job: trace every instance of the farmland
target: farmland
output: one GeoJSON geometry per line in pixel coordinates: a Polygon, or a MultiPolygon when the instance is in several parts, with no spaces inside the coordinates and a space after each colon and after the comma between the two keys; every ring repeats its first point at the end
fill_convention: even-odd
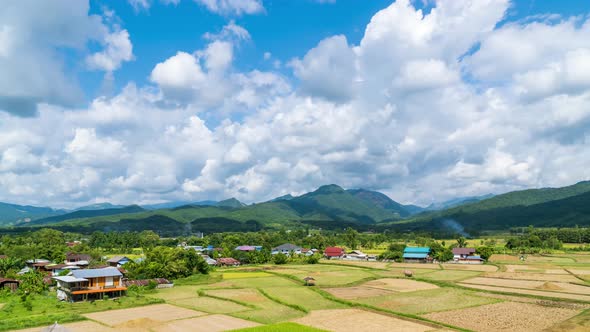
{"type": "MultiPolygon", "coordinates": [[[[507,255],[492,257],[493,265],[411,264],[384,262],[366,262],[322,261],[318,264],[255,265],[246,267],[220,268],[205,276],[178,280],[175,287],[148,292],[141,299],[140,307],[118,308],[100,304],[95,313],[82,302],[73,323],[63,323],[73,331],[179,331],[189,329],[199,331],[241,330],[246,331],[354,331],[388,329],[400,331],[438,331],[461,330],[484,331],[535,331],[545,329],[555,332],[575,330],[584,331],[590,329],[590,283],[584,280],[590,275],[590,263],[585,255],[556,254],[551,256],[531,255],[524,262],[507,255]],[[302,280],[306,275],[314,278],[317,286],[305,287],[302,280]],[[407,269],[414,271],[414,277],[408,278],[402,274],[407,269]]],[[[39,327],[25,331],[40,331],[39,327]]]]}

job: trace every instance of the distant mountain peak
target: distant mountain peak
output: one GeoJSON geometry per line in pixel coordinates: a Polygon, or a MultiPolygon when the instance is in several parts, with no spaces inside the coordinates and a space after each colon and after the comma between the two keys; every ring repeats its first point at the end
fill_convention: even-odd
{"type": "Polygon", "coordinates": [[[341,187],[335,184],[328,184],[330,185],[325,185],[321,186],[316,190],[313,192],[311,193],[320,194],[328,194],[345,192],[345,190],[341,187]]]}
{"type": "Polygon", "coordinates": [[[219,207],[223,207],[240,208],[245,206],[247,205],[234,198],[233,197],[225,200],[220,201],[215,205],[219,207]]]}

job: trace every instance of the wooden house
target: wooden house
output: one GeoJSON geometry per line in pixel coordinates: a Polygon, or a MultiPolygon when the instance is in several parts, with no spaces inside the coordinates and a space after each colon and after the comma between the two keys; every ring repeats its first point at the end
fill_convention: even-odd
{"type": "Polygon", "coordinates": [[[454,256],[453,260],[455,263],[470,264],[482,264],[484,260],[480,256],[475,254],[477,249],[473,248],[453,248],[452,251],[454,256]]]}
{"type": "Polygon", "coordinates": [[[78,301],[98,299],[102,299],[106,296],[113,297],[118,297],[125,294],[126,288],[123,283],[122,279],[122,275],[116,267],[108,267],[107,268],[95,269],[75,270],[71,272],[71,275],[63,276],[54,276],[53,279],[57,281],[57,299],[74,302],[78,301]]]}

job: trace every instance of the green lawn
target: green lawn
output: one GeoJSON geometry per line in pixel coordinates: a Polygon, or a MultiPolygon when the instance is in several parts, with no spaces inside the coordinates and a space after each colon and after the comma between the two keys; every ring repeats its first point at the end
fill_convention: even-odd
{"type": "Polygon", "coordinates": [[[304,286],[296,286],[292,287],[276,287],[264,288],[264,291],[270,295],[286,303],[300,306],[308,310],[335,309],[346,308],[347,306],[326,299],[317,293],[304,286]]]}
{"type": "Polygon", "coordinates": [[[303,312],[291,308],[277,303],[267,298],[255,289],[215,289],[206,291],[206,293],[216,297],[228,299],[238,302],[255,306],[257,308],[230,314],[233,316],[265,324],[270,324],[304,316],[303,312]]]}

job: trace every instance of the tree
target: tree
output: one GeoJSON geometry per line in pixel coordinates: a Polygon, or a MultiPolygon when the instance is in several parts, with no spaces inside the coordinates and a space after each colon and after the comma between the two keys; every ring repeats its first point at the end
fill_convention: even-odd
{"type": "Polygon", "coordinates": [[[465,238],[466,237],[459,237],[457,240],[457,247],[460,248],[465,248],[468,244],[465,238]]]}
{"type": "Polygon", "coordinates": [[[442,248],[444,249],[437,251],[434,257],[439,261],[442,262],[446,262],[452,260],[454,256],[451,250],[452,249],[446,248],[442,248]]]}
{"type": "Polygon", "coordinates": [[[482,259],[487,260],[489,259],[494,252],[493,248],[486,246],[483,246],[476,248],[476,253],[481,256],[482,259]]]}
{"type": "Polygon", "coordinates": [[[24,265],[22,260],[17,258],[10,257],[6,257],[8,258],[0,259],[0,276],[1,276],[5,277],[7,273],[12,270],[17,270],[17,271],[24,265]]]}
{"type": "Polygon", "coordinates": [[[31,271],[24,274],[19,277],[20,281],[19,290],[25,294],[39,294],[43,292],[47,289],[47,285],[43,281],[44,276],[41,272],[31,271]]]}
{"type": "Polygon", "coordinates": [[[354,250],[357,247],[358,243],[358,232],[354,229],[350,227],[348,227],[345,232],[344,235],[344,239],[346,242],[347,247],[348,247],[354,250]]]}

